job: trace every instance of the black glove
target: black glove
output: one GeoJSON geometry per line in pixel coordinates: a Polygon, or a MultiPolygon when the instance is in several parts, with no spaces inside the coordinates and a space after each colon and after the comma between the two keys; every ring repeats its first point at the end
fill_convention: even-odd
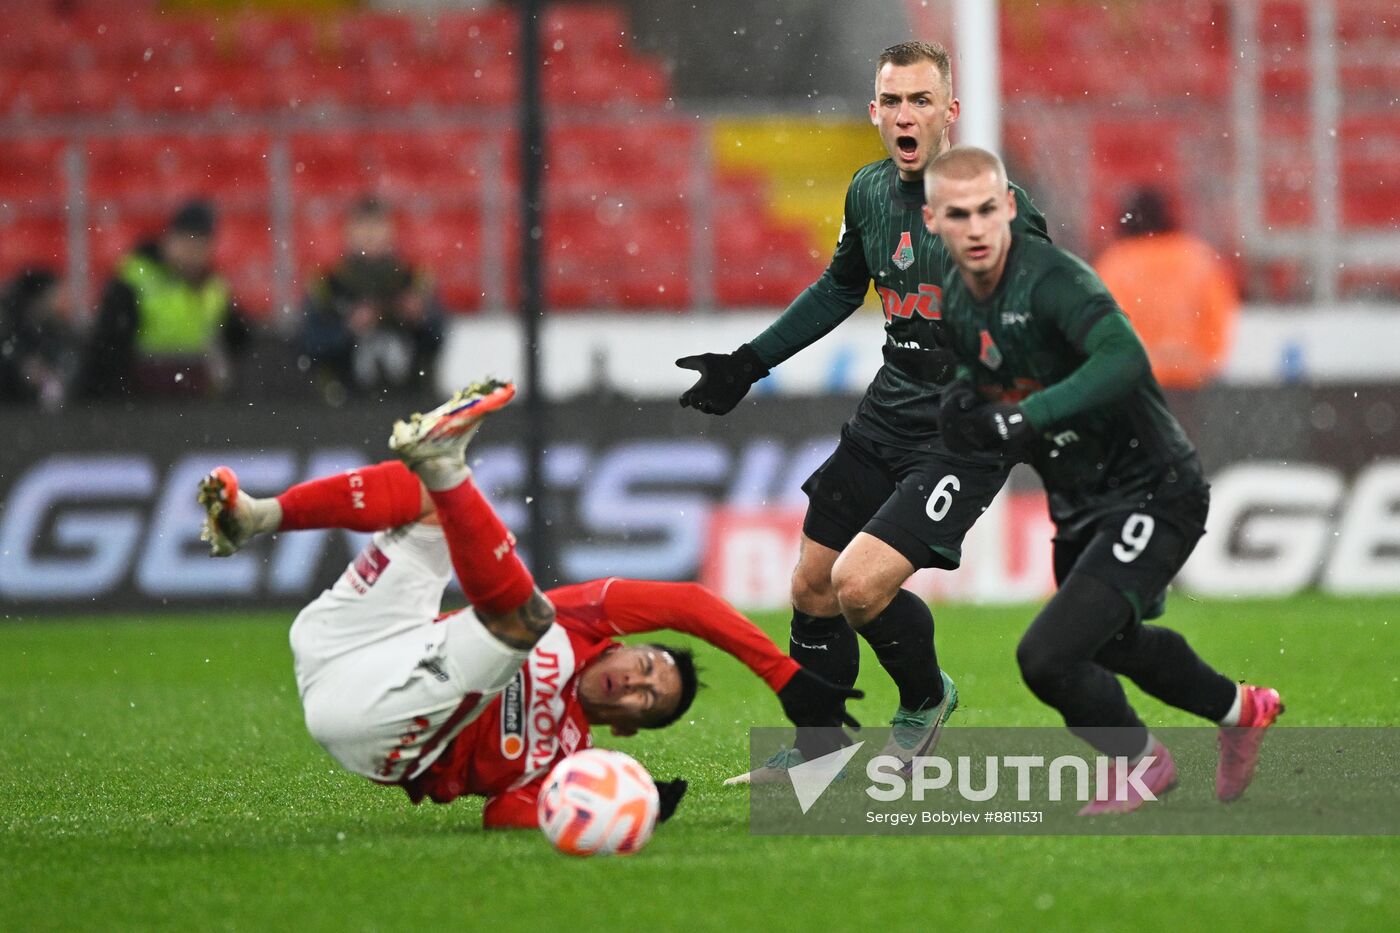
{"type": "Polygon", "coordinates": [[[940,431],[947,447],[955,453],[968,454],[977,452],[974,442],[967,432],[967,425],[964,418],[977,408],[982,402],[971,385],[965,379],[958,379],[944,388],[941,398],[939,412],[940,431]]]}
{"type": "Polygon", "coordinates": [[[799,727],[838,726],[843,722],[857,730],[861,725],[845,710],[845,702],[850,699],[863,699],[864,691],[838,686],[829,682],[805,668],[800,668],[789,682],[777,693],[785,713],[794,724],[799,727]]]}
{"type": "Polygon", "coordinates": [[[750,344],[744,344],[731,354],[708,353],[681,358],[675,362],[678,367],[699,372],[700,377],[695,384],[681,395],[679,400],[682,407],[691,407],[699,411],[720,416],[731,411],[746,394],[753,384],[770,373],[750,344]]]}
{"type": "Polygon", "coordinates": [[[656,782],[659,799],[659,805],[658,822],[665,822],[673,815],[678,805],[688,788],[688,781],[679,778],[666,782],[656,782]]]}
{"type": "Polygon", "coordinates": [[[1009,459],[1017,460],[1028,459],[1030,448],[1037,436],[1019,405],[1003,403],[995,403],[978,407],[969,412],[957,416],[954,433],[967,440],[973,450],[998,453],[1009,459]]]}
{"type": "Polygon", "coordinates": [[[909,375],[935,385],[945,383],[954,375],[957,364],[957,357],[947,348],[939,348],[927,349],[895,346],[887,343],[881,350],[886,361],[895,365],[909,375]]]}

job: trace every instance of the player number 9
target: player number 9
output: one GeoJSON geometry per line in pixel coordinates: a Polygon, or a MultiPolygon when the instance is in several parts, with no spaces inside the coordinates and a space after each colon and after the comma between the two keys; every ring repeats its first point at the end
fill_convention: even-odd
{"type": "Polygon", "coordinates": [[[960,490],[960,482],[955,475],[950,474],[943,477],[935,486],[926,506],[926,512],[931,521],[938,522],[945,517],[952,505],[952,493],[960,490]]]}
{"type": "Polygon", "coordinates": [[[1152,516],[1140,513],[1134,513],[1128,516],[1121,533],[1122,541],[1113,545],[1113,555],[1123,563],[1130,563],[1141,554],[1149,542],[1155,527],[1155,522],[1152,516]]]}

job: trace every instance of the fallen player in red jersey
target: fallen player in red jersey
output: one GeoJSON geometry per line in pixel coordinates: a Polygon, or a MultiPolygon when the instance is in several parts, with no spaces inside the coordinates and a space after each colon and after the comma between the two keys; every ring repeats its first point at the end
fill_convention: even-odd
{"type": "MultiPolygon", "coordinates": [[[[590,726],[608,726],[616,736],[672,724],[688,711],[698,687],[690,652],[655,644],[623,645],[616,636],[668,629],[698,636],[744,662],[775,691],[791,721],[804,726],[854,725],[843,704],[861,693],[829,684],[783,654],[761,631],[726,602],[697,584],[606,579],[540,592],[517,555],[513,538],[473,482],[463,453],[484,415],[505,405],[515,392],[509,384],[490,382],[471,386],[435,411],[396,423],[389,447],[401,458],[298,484],[274,498],[258,499],[239,489],[233,470],[218,466],[200,484],[199,498],[207,513],[203,535],[215,557],[233,555],[258,534],[332,527],[376,533],[337,581],[299,614],[290,631],[296,674],[308,730],[344,768],[381,783],[402,785],[415,803],[427,798],[443,804],[468,793],[485,797],[484,822],[488,828],[534,827],[538,789],[557,760],[591,745],[590,726]],[[441,614],[441,599],[454,569],[471,607],[441,614]]],[[[673,813],[687,783],[660,782],[663,818],[673,813]]]]}

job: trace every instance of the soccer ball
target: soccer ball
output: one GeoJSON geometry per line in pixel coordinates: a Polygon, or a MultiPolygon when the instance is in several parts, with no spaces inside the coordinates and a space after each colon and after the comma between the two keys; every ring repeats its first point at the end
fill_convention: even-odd
{"type": "Polygon", "coordinates": [[[645,769],[630,756],[613,750],[589,749],[568,757],[558,763],[550,773],[538,798],[538,821],[543,832],[558,850],[570,855],[630,854],[640,850],[652,836],[659,812],[659,796],[653,780],[645,769]]]}

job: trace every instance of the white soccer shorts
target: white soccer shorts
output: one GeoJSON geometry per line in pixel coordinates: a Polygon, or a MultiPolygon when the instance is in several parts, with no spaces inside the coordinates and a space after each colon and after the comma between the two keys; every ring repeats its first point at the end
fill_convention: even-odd
{"type": "Polygon", "coordinates": [[[332,586],[298,614],[289,634],[307,729],[344,768],[380,782],[393,783],[417,776],[506,687],[529,654],[495,640],[469,608],[438,621],[441,601],[452,572],[449,550],[441,527],[416,524],[379,532],[332,586]]]}

